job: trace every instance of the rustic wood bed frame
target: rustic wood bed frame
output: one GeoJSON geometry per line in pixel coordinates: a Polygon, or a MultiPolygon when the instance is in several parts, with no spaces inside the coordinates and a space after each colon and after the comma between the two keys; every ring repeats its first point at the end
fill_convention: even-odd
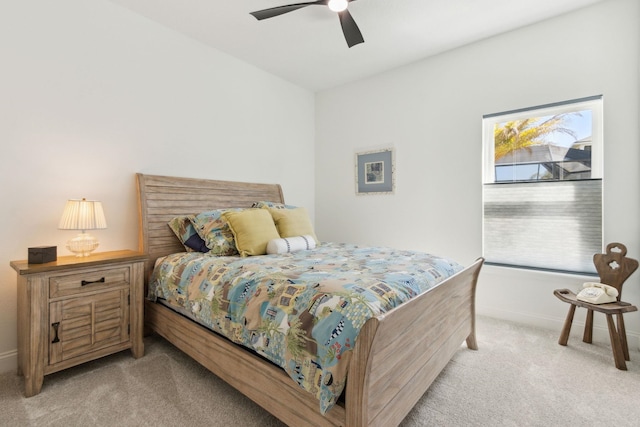
{"type": "MultiPolygon", "coordinates": [[[[483,262],[481,258],[470,266],[423,294],[380,316],[370,319],[360,332],[349,367],[344,402],[336,405],[324,415],[320,414],[318,401],[310,394],[301,389],[283,370],[161,304],[147,301],[145,307],[145,320],[147,327],[159,334],[205,367],[288,425],[295,426],[392,426],[400,423],[465,341],[469,349],[477,349],[475,330],[475,291],[477,279],[483,262]]],[[[195,214],[212,209],[234,207],[250,207],[254,201],[265,200],[284,203],[281,187],[277,185],[208,180],[137,174],[140,229],[140,248],[148,257],[146,265],[147,281],[157,257],[185,250],[166,224],[177,215],[195,214]]]]}

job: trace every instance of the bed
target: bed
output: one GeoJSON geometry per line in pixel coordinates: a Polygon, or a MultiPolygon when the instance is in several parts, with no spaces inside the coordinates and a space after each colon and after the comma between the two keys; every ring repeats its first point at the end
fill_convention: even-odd
{"type": "MultiPolygon", "coordinates": [[[[468,348],[477,349],[475,333],[475,291],[477,279],[483,262],[481,258],[430,289],[385,312],[367,320],[359,330],[350,358],[342,399],[324,413],[319,410],[318,398],[303,389],[281,368],[206,327],[195,322],[188,316],[161,303],[149,300],[145,303],[145,325],[152,331],[160,335],[285,423],[294,426],[316,425],[329,426],[383,426],[398,425],[446,365],[465,340],[468,348]]],[[[245,183],[137,174],[139,204],[140,248],[147,256],[146,277],[151,279],[156,260],[184,252],[184,248],[167,224],[172,218],[220,208],[249,208],[257,201],[265,200],[277,203],[285,203],[281,187],[276,184],[245,183]]]]}

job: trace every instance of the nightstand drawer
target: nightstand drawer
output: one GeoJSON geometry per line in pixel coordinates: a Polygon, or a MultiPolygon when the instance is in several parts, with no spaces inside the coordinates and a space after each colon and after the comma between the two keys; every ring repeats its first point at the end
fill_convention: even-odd
{"type": "Polygon", "coordinates": [[[51,277],[49,280],[49,293],[50,298],[55,298],[97,291],[101,291],[124,286],[129,286],[130,280],[130,266],[116,268],[109,268],[90,270],[80,273],[51,277]]]}

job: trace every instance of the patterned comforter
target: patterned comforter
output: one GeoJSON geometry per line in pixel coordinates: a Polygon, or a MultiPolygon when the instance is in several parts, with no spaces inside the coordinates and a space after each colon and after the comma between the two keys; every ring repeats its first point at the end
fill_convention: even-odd
{"type": "Polygon", "coordinates": [[[388,311],[411,298],[431,288],[464,268],[453,261],[420,252],[322,242],[316,249],[283,254],[246,257],[215,256],[194,252],[173,254],[157,260],[149,288],[149,299],[161,298],[181,310],[187,310],[195,320],[235,342],[248,347],[284,369],[302,388],[316,396],[320,403],[320,410],[323,414],[333,406],[344,388],[349,361],[360,329],[369,318],[388,311]]]}

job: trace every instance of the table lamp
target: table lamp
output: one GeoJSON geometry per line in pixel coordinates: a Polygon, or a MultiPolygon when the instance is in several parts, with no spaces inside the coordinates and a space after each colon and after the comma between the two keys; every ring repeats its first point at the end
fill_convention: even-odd
{"type": "Polygon", "coordinates": [[[76,199],[70,199],[66,203],[62,217],[59,224],[59,229],[70,230],[80,230],[81,232],[74,238],[67,242],[67,249],[79,257],[87,256],[99,246],[98,240],[84,231],[88,230],[101,229],[106,229],[107,225],[102,206],[101,201],[91,201],[84,198],[80,200],[76,199]]]}

